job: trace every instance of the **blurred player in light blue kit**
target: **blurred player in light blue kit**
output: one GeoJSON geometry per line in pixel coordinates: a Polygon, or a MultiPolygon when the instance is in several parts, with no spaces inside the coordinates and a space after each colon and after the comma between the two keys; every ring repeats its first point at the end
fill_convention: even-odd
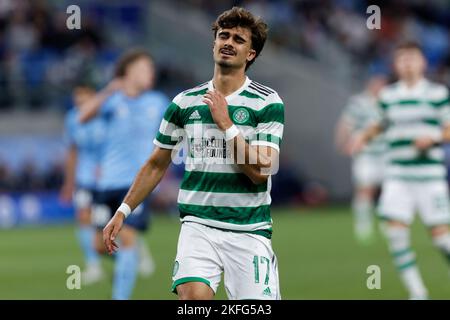
{"type": "Polygon", "coordinates": [[[95,95],[95,88],[86,82],[76,85],[73,91],[73,99],[74,107],[67,113],[65,121],[65,138],[67,145],[67,149],[64,184],[61,190],[61,199],[65,202],[73,201],[76,211],[76,215],[78,223],[78,228],[77,233],[84,256],[86,269],[82,274],[82,283],[87,284],[94,283],[102,278],[103,274],[99,257],[94,246],[94,240],[95,230],[91,224],[91,210],[93,198],[96,191],[101,148],[103,141],[105,132],[104,123],[99,117],[86,124],[81,124],[78,120],[80,106],[95,95]]]}
{"type": "MultiPolygon", "coordinates": [[[[93,216],[93,223],[98,229],[96,240],[98,252],[104,252],[101,231],[122,201],[135,176],[153,149],[153,140],[158,130],[159,125],[169,101],[164,94],[150,90],[154,83],[154,66],[152,57],[145,51],[135,49],[124,54],[117,63],[115,78],[106,88],[99,92],[82,106],[80,121],[86,122],[98,115],[106,124],[106,136],[102,154],[101,169],[93,216]]],[[[117,253],[115,264],[112,299],[127,299],[131,297],[138,270],[144,271],[148,274],[153,272],[154,264],[148,250],[144,245],[144,241],[139,238],[139,232],[147,231],[150,220],[150,213],[147,200],[140,207],[136,208],[121,233],[121,249],[117,253]]]]}

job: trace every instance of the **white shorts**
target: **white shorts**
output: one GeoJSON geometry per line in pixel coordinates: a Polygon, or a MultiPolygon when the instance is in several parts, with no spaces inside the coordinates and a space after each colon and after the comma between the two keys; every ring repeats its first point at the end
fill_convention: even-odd
{"type": "Polygon", "coordinates": [[[79,188],[74,193],[73,199],[74,205],[77,210],[82,210],[90,208],[92,204],[93,200],[93,195],[91,190],[87,189],[79,188]]]}
{"type": "Polygon", "coordinates": [[[355,185],[360,187],[379,186],[382,184],[384,172],[384,165],[385,161],[383,156],[372,155],[368,154],[357,155],[353,160],[352,164],[352,168],[353,180],[355,185]]]}
{"type": "Polygon", "coordinates": [[[402,222],[409,225],[413,222],[416,210],[425,225],[432,226],[450,223],[450,216],[448,186],[446,180],[435,180],[423,182],[392,180],[387,180],[383,183],[379,206],[379,213],[381,218],[402,222]]]}
{"type": "Polygon", "coordinates": [[[228,298],[233,300],[238,299],[245,299],[276,300],[280,299],[277,259],[272,249],[271,240],[259,235],[225,231],[190,222],[183,222],[181,229],[178,242],[177,254],[173,272],[173,283],[172,290],[176,293],[176,286],[184,283],[196,281],[206,283],[216,293],[223,271],[225,288],[228,298]]]}

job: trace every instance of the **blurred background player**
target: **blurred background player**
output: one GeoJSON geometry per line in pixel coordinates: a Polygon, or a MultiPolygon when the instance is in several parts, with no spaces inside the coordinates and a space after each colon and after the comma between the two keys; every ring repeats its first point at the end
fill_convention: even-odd
{"type": "Polygon", "coordinates": [[[387,145],[388,162],[380,200],[379,211],[381,218],[386,220],[385,233],[394,262],[409,293],[410,299],[428,299],[428,293],[418,269],[414,252],[411,247],[410,227],[417,209],[422,221],[429,229],[434,243],[446,256],[450,258],[450,234],[449,227],[450,219],[448,186],[446,180],[447,171],[444,162],[443,143],[450,141],[450,110],[448,89],[444,86],[425,79],[426,60],[419,45],[414,42],[405,42],[397,47],[394,53],[394,67],[399,81],[383,89],[380,95],[380,105],[381,119],[355,138],[353,145],[355,151],[361,150],[364,144],[384,129],[387,145]]]}
{"type": "Polygon", "coordinates": [[[95,88],[86,82],[76,85],[73,91],[73,99],[74,107],[67,113],[65,123],[65,136],[68,146],[66,157],[65,166],[64,182],[61,191],[61,199],[65,202],[73,201],[76,212],[76,216],[78,223],[78,228],[77,235],[84,255],[86,268],[82,275],[82,280],[84,284],[89,284],[100,280],[103,275],[100,259],[94,246],[94,240],[95,230],[91,224],[91,212],[93,197],[97,186],[97,182],[101,149],[104,137],[104,122],[98,117],[93,119],[89,123],[81,124],[78,120],[80,110],[80,106],[95,95],[95,88]]]}
{"type": "MultiPolygon", "coordinates": [[[[354,189],[352,204],[353,213],[354,233],[357,240],[362,243],[366,243],[372,240],[374,235],[373,211],[374,203],[378,189],[381,185],[383,176],[385,143],[380,135],[368,144],[357,154],[353,156],[352,163],[352,170],[354,189]]],[[[341,115],[336,127],[336,144],[338,148],[343,154],[350,155],[349,144],[353,135],[365,129],[377,116],[377,100],[380,91],[386,83],[386,78],[381,75],[377,75],[370,78],[364,91],[351,97],[350,98],[341,115]]]]}
{"type": "MultiPolygon", "coordinates": [[[[101,230],[106,224],[121,202],[139,169],[153,149],[152,143],[165,110],[168,104],[168,100],[161,92],[151,91],[155,80],[153,59],[146,51],[138,49],[127,51],[118,61],[114,80],[110,84],[82,106],[81,122],[88,121],[97,115],[106,122],[106,135],[101,163],[101,172],[99,180],[99,190],[95,200],[96,204],[94,212],[94,224],[99,228],[96,240],[98,250],[102,251],[104,247],[102,241],[101,230]]],[[[148,250],[144,247],[144,241],[139,239],[138,232],[143,232],[147,230],[150,217],[148,202],[144,202],[140,207],[135,210],[121,233],[121,241],[122,245],[116,256],[115,265],[112,298],[117,299],[129,299],[132,293],[138,269],[145,269],[149,273],[153,272],[154,264],[148,250]],[[141,266],[138,266],[140,260],[141,266]]]]}

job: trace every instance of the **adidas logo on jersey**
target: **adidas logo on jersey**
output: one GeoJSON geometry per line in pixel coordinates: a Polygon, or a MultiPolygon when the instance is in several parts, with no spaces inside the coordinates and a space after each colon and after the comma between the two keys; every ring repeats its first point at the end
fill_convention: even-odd
{"type": "Polygon", "coordinates": [[[197,120],[201,119],[201,115],[199,114],[198,110],[194,110],[196,111],[192,112],[189,118],[189,120],[197,120]]]}
{"type": "Polygon", "coordinates": [[[266,295],[270,297],[272,295],[271,292],[270,288],[268,287],[263,291],[263,295],[266,295]]]}

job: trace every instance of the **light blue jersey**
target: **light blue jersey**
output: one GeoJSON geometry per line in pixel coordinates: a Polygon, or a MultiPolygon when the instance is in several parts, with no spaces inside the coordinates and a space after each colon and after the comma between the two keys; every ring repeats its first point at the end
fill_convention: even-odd
{"type": "Polygon", "coordinates": [[[98,117],[88,122],[83,124],[78,121],[79,113],[77,109],[73,108],[67,113],[65,123],[65,137],[68,144],[75,146],[77,150],[76,183],[77,187],[92,189],[95,189],[97,182],[97,174],[100,163],[101,150],[105,135],[105,126],[103,121],[98,117]]]}
{"type": "Polygon", "coordinates": [[[148,91],[136,97],[128,97],[124,93],[119,91],[112,95],[101,107],[100,112],[100,117],[106,122],[106,137],[102,155],[101,168],[101,173],[99,181],[99,190],[113,190],[129,188],[132,183],[134,178],[141,167],[149,157],[154,148],[153,141],[158,131],[159,125],[166,109],[170,102],[164,94],[156,91],[148,91]]]}

